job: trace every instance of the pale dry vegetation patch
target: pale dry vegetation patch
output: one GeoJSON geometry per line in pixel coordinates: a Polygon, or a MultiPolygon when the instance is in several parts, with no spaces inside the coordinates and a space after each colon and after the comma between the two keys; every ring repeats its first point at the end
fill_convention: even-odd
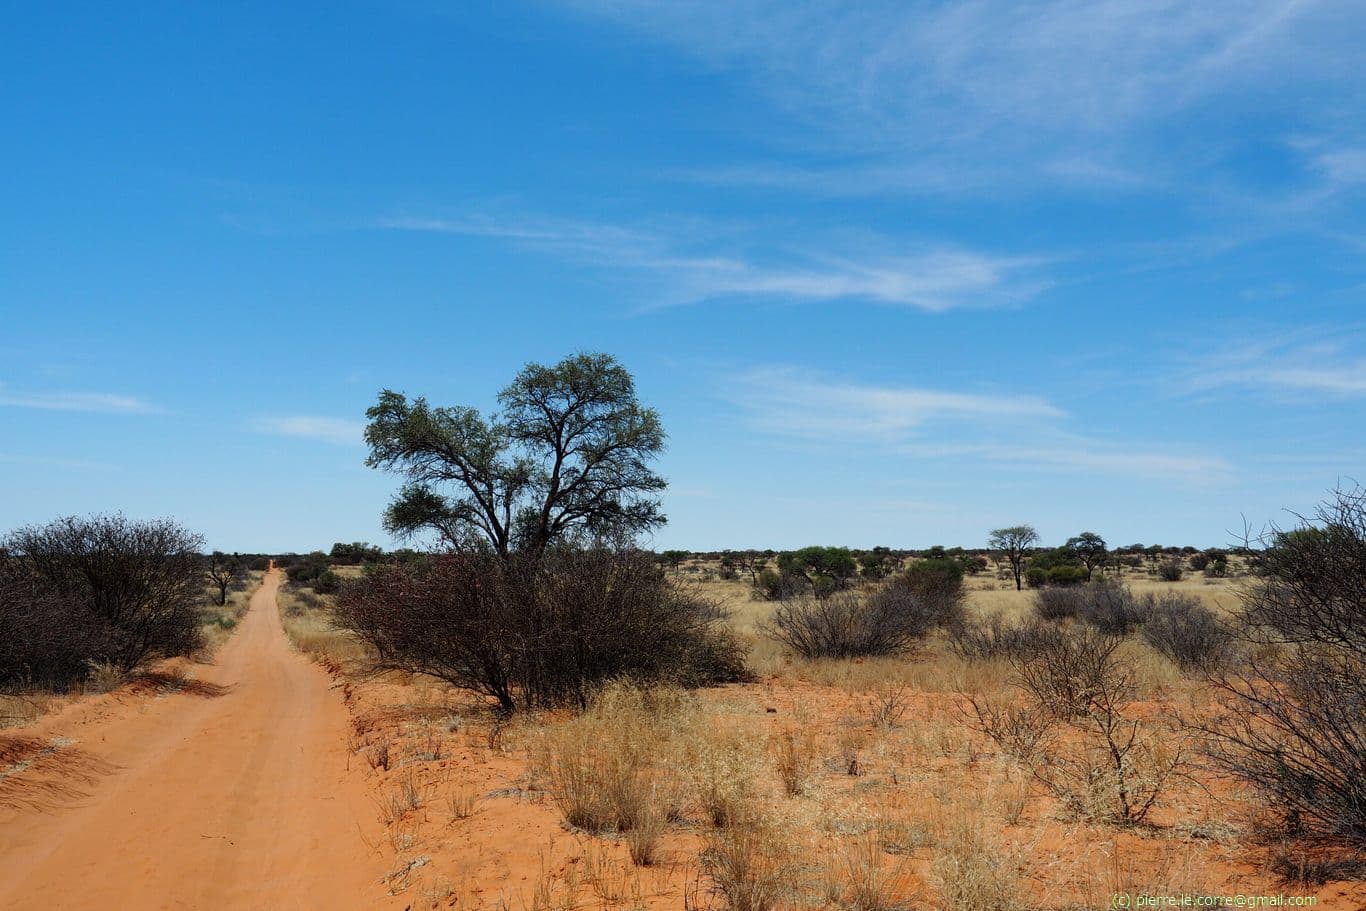
{"type": "Polygon", "coordinates": [[[1006,851],[989,827],[985,816],[968,810],[956,810],[944,822],[936,840],[931,868],[933,880],[939,892],[941,908],[973,911],[995,911],[1028,907],[1029,903],[1020,886],[1020,858],[1006,851]]]}
{"type": "Polygon", "coordinates": [[[357,666],[370,658],[370,652],[365,645],[348,632],[337,627],[332,620],[333,596],[318,594],[304,587],[286,583],[279,588],[278,601],[281,623],[292,644],[302,653],[316,660],[335,667],[357,666]]]}
{"type": "MultiPolygon", "coordinates": [[[[456,785],[433,796],[438,816],[457,829],[496,819],[502,798],[474,796],[513,790],[573,833],[547,852],[541,875],[506,887],[507,907],[732,909],[1067,908],[1105,903],[1113,891],[1276,891],[1275,874],[1245,865],[1243,835],[1255,829],[1248,795],[1217,787],[1190,767],[1175,717],[1209,709],[1209,688],[1136,629],[1110,637],[1084,617],[1033,629],[1033,591],[969,590],[969,617],[960,630],[932,630],[906,655],[859,658],[792,658],[759,633],[774,604],[750,599],[744,581],[705,582],[708,596],[732,608],[731,626],[754,646],[748,659],[762,682],[695,691],[614,683],[597,690],[582,713],[527,714],[509,726],[472,714],[450,732],[487,757],[526,756],[525,776],[475,790],[456,772],[456,785]],[[974,604],[980,596],[1001,613],[995,630],[974,604]],[[986,719],[961,714],[970,695],[986,719]],[[1051,677],[1041,662],[1063,669],[1051,677]]],[[[394,763],[425,749],[416,733],[393,745],[394,763]]],[[[410,812],[398,826],[401,837],[422,814],[410,812]]],[[[1206,585],[1183,582],[1143,590],[1206,585]]]]}
{"type": "Polygon", "coordinates": [[[598,693],[582,715],[544,728],[534,759],[537,769],[548,785],[550,795],[569,826],[596,834],[629,832],[642,828],[657,834],[662,821],[679,815],[680,787],[674,772],[681,730],[690,724],[695,708],[687,694],[672,688],[643,689],[624,684],[611,684],[598,693]]]}
{"type": "MultiPolygon", "coordinates": [[[[200,654],[211,657],[231,636],[249,608],[252,595],[260,584],[263,574],[259,571],[249,571],[230,585],[225,593],[225,604],[218,605],[213,597],[207,597],[207,604],[203,609],[202,645],[200,654]]],[[[215,596],[218,588],[213,585],[215,596]]]]}

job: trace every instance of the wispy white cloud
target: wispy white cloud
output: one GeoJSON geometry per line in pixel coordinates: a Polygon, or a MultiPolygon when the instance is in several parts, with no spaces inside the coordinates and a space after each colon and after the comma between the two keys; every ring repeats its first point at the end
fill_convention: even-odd
{"type": "Polygon", "coordinates": [[[685,303],[724,298],[759,298],[800,301],[857,299],[936,312],[965,307],[1007,306],[1027,300],[1050,286],[1041,269],[1048,260],[1037,256],[995,254],[943,245],[909,245],[886,238],[861,238],[857,245],[847,242],[817,249],[770,249],[747,253],[748,241],[731,230],[707,230],[696,225],[673,226],[675,230],[644,230],[572,220],[478,216],[461,218],[393,217],[376,220],[374,226],[382,229],[447,233],[509,240],[574,260],[657,278],[662,303],[685,303]]]}
{"type": "Polygon", "coordinates": [[[1366,357],[1351,353],[1346,342],[1321,338],[1302,331],[1287,338],[1247,340],[1194,358],[1177,381],[1180,393],[1195,394],[1230,388],[1259,389],[1286,395],[1325,395],[1333,397],[1354,398],[1366,396],[1366,357]]]}
{"type": "Polygon", "coordinates": [[[929,191],[1046,182],[1131,189],[1148,184],[1175,164],[1173,150],[1153,155],[1148,132],[1217,103],[1223,112],[1264,110],[1279,99],[1295,113],[1330,114],[1353,96],[1333,88],[1351,85],[1358,75],[1357,49],[1366,33],[1366,22],[1347,0],[1230,0],[1218,3],[1190,3],[1183,0],[945,0],[914,4],[881,0],[852,5],[833,0],[562,0],[568,7],[682,52],[704,65],[733,75],[806,125],[806,149],[827,163],[820,167],[719,169],[714,179],[805,186],[825,192],[929,191]]]}
{"type": "Polygon", "coordinates": [[[69,469],[73,470],[108,471],[113,470],[114,466],[108,463],[83,459],[78,459],[56,456],[38,456],[0,452],[0,463],[48,468],[69,469]]]}
{"type": "Polygon", "coordinates": [[[880,446],[898,455],[927,460],[963,460],[1043,470],[1168,479],[1185,482],[1210,483],[1226,480],[1234,470],[1223,457],[1181,451],[1177,448],[1110,440],[1066,431],[1066,412],[1039,396],[950,391],[901,386],[880,386],[834,380],[789,367],[763,367],[736,374],[728,385],[728,397],[745,410],[751,427],[767,434],[838,443],[880,446]]]}
{"type": "Polygon", "coordinates": [[[312,439],[339,445],[358,445],[362,443],[365,426],[363,422],[345,419],[321,416],[294,415],[261,417],[252,422],[251,427],[258,432],[312,439]]]}
{"type": "Polygon", "coordinates": [[[53,392],[28,392],[12,391],[5,384],[0,384],[0,406],[21,408],[99,413],[143,414],[161,412],[161,408],[139,398],[117,394],[61,391],[53,392]]]}
{"type": "Polygon", "coordinates": [[[1071,435],[1066,445],[1042,445],[1006,440],[991,444],[953,445],[913,444],[902,447],[901,452],[918,457],[940,459],[971,458],[993,463],[1052,470],[1062,470],[1101,474],[1169,479],[1175,481],[1211,481],[1227,479],[1233,471],[1232,465],[1222,457],[1178,452],[1111,443],[1089,437],[1071,435]]]}
{"type": "Polygon", "coordinates": [[[848,439],[895,441],[931,422],[975,422],[1004,419],[1062,417],[1062,411],[1039,397],[952,392],[923,388],[869,385],[831,380],[789,367],[760,367],[738,374],[729,383],[734,398],[750,409],[755,426],[784,433],[819,437],[838,436],[848,439]]]}

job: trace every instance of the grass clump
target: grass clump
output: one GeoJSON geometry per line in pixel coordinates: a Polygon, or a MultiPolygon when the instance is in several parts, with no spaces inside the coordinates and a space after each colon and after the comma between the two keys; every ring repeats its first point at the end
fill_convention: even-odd
{"type": "Polygon", "coordinates": [[[539,771],[549,780],[551,796],[568,825],[594,834],[629,833],[633,856],[649,858],[668,818],[678,815],[678,790],[668,762],[677,731],[687,724],[694,708],[685,693],[673,688],[643,688],[616,682],[600,691],[583,714],[544,731],[537,760],[539,771]]]}

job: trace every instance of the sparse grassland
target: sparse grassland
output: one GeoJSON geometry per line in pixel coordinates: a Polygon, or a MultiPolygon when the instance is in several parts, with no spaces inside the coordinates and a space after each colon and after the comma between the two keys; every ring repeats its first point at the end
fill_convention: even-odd
{"type": "MultiPolygon", "coordinates": [[[[456,897],[468,907],[713,909],[1074,908],[1107,903],[1112,892],[1277,893],[1287,889],[1274,873],[1246,858],[1263,850],[1255,800],[1161,747],[1183,717],[1209,710],[1208,686],[1134,634],[1112,652],[1129,674],[1115,684],[1113,717],[1058,725],[1050,734],[1051,766],[1005,748],[974,722],[969,697],[1022,709],[1017,668],[1005,656],[977,658],[956,654],[947,631],[935,631],[906,655],[834,660],[793,658],[761,633],[773,604],[752,597],[748,579],[717,579],[716,566],[683,564],[678,573],[729,612],[729,623],[746,640],[758,682],[691,691],[612,684],[583,712],[536,713],[500,721],[481,701],[419,676],[356,686],[357,751],[392,795],[397,774],[412,776],[425,807],[393,817],[397,869],[419,856],[428,860],[406,876],[413,894],[436,908],[456,897]],[[1104,744],[1130,722],[1141,724],[1146,752],[1111,760],[1104,744]],[[1141,815],[1128,804],[1136,795],[1154,798],[1141,815]]],[[[985,574],[968,578],[966,606],[971,621],[997,614],[1018,623],[1033,615],[1034,594],[985,574]]],[[[1124,580],[1138,594],[1173,591],[1192,594],[1223,615],[1236,607],[1235,579],[1163,581],[1131,571],[1124,580]]],[[[1323,896],[1356,889],[1342,883],[1320,887],[1323,896]]]]}
{"type": "Polygon", "coordinates": [[[225,604],[221,605],[214,603],[218,589],[211,587],[206,596],[207,604],[203,611],[203,632],[204,644],[202,654],[211,655],[229,638],[248,609],[252,595],[261,584],[262,572],[253,570],[247,573],[227,591],[225,604]]]}
{"type": "MultiPolygon", "coordinates": [[[[334,596],[318,594],[307,587],[286,582],[281,585],[278,596],[278,605],[282,625],[289,639],[299,651],[326,664],[341,667],[358,662],[366,658],[368,654],[364,646],[348,634],[336,628],[330,620],[330,611],[334,596]]],[[[338,567],[334,570],[341,578],[354,578],[360,574],[359,567],[338,567]]]]}
{"type": "MultiPolygon", "coordinates": [[[[375,816],[386,836],[374,847],[391,859],[386,885],[417,908],[638,909],[723,909],[1074,908],[1105,904],[1113,892],[1268,893],[1287,891],[1271,851],[1258,834],[1262,808],[1251,795],[1190,764],[1178,721],[1208,714],[1214,702],[1205,681],[1149,643],[1163,639],[1131,633],[1107,652],[1124,673],[1111,680],[1101,704],[1048,717],[1021,690],[1022,664],[1005,639],[963,647],[950,627],[933,628],[902,654],[836,659],[795,657],[764,633],[775,604],[755,597],[748,577],[722,578],[721,566],[693,560],[673,572],[726,611],[729,627],[746,643],[754,681],[692,690],[616,681],[597,691],[588,706],[500,715],[486,700],[417,673],[367,673],[368,647],[330,622],[333,597],[290,583],[279,588],[280,621],[294,646],[338,676],[352,719],[349,751],[371,782],[375,816]],[[985,724],[974,705],[984,706],[997,727],[985,724]],[[1137,748],[1123,743],[1130,729],[1140,734],[1137,748]]],[[[1034,618],[1036,595],[989,571],[965,577],[967,625],[998,617],[1004,631],[1034,618]]],[[[1145,566],[1122,577],[1136,596],[1181,592],[1225,617],[1237,607],[1237,578],[1161,580],[1145,566]]],[[[254,577],[206,615],[207,651],[227,640],[259,580],[254,577]]],[[[1303,857],[1294,869],[1328,870],[1329,882],[1302,888],[1325,897],[1366,893],[1332,877],[1333,866],[1303,857]]],[[[42,709],[40,694],[15,694],[0,704],[18,724],[42,709]]],[[[337,567],[338,577],[356,577],[357,567],[337,567]]],[[[1091,629],[1078,619],[1058,628],[1091,629]]],[[[879,583],[855,581],[855,593],[879,583]]]]}

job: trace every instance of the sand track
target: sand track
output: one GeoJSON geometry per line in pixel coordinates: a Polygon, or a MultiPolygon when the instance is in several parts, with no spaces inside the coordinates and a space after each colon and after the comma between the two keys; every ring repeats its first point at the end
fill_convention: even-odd
{"type": "Polygon", "coordinates": [[[194,683],[156,695],[143,692],[85,700],[27,730],[0,735],[0,909],[324,909],[373,909],[395,905],[380,884],[385,861],[375,846],[383,837],[363,777],[347,751],[347,711],[327,674],[288,646],[275,601],[281,574],[271,571],[251,601],[250,610],[213,665],[194,667],[194,683]]]}

